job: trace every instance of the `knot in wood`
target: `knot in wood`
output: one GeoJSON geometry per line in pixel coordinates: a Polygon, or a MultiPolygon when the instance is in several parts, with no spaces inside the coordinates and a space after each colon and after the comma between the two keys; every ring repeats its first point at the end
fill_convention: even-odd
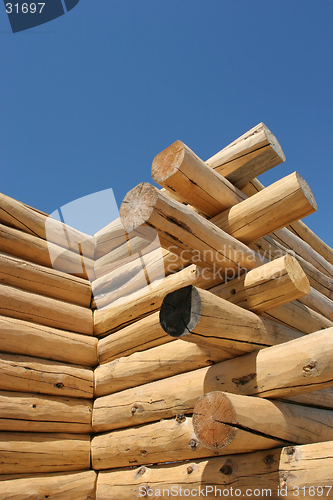
{"type": "Polygon", "coordinates": [[[195,449],[199,446],[199,441],[193,438],[192,438],[189,443],[190,447],[194,450],[195,449]]]}
{"type": "Polygon", "coordinates": [[[143,466],[139,468],[136,472],[135,479],[139,478],[138,477],[143,475],[146,471],[147,470],[146,467],[143,466]]]}
{"type": "Polygon", "coordinates": [[[225,475],[231,475],[233,471],[232,466],[226,463],[227,464],[225,464],[220,468],[220,472],[225,475]]]}
{"type": "Polygon", "coordinates": [[[194,471],[193,466],[189,466],[188,468],[187,466],[187,474],[190,474],[194,471]]]}
{"type": "Polygon", "coordinates": [[[285,453],[288,455],[293,455],[295,453],[296,449],[295,447],[291,446],[285,448],[285,453]]]}
{"type": "Polygon", "coordinates": [[[183,423],[186,419],[185,415],[181,414],[178,414],[176,417],[177,424],[178,423],[183,423]]]}
{"type": "Polygon", "coordinates": [[[317,362],[315,361],[311,361],[311,362],[304,366],[303,369],[304,372],[308,372],[315,368],[317,366],[317,362]]]}
{"type": "Polygon", "coordinates": [[[267,465],[272,465],[270,464],[274,463],[274,459],[273,455],[269,454],[265,457],[264,462],[267,465]]]}
{"type": "Polygon", "coordinates": [[[148,496],[151,491],[152,491],[149,485],[145,486],[143,486],[141,490],[141,496],[145,497],[148,496]]]}

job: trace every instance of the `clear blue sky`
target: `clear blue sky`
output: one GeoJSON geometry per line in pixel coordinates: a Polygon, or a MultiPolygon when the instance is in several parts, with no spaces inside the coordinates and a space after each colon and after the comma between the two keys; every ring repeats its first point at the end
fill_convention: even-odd
{"type": "Polygon", "coordinates": [[[47,24],[22,33],[12,34],[4,7],[0,6],[1,88],[1,141],[0,154],[1,184],[0,191],[49,213],[74,199],[112,187],[119,205],[127,191],[140,182],[151,180],[150,169],[154,156],[177,139],[181,139],[203,159],[207,159],[262,120],[277,137],[287,157],[287,161],[259,178],[266,185],[296,170],[309,182],[318,203],[318,212],[304,220],[316,233],[332,246],[332,175],[333,0],[252,0],[124,0],[80,0],[79,4],[69,13],[47,24]]]}

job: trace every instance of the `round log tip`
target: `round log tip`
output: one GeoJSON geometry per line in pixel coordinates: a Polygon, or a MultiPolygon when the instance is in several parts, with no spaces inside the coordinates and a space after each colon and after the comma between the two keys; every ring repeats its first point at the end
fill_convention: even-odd
{"type": "Polygon", "coordinates": [[[311,291],[311,287],[308,279],[297,259],[290,255],[284,256],[285,263],[285,267],[288,274],[295,287],[301,292],[308,295],[311,291]]]}
{"type": "Polygon", "coordinates": [[[151,171],[153,180],[160,185],[177,172],[181,165],[183,161],[185,154],[185,145],[179,140],[170,146],[156,156],[153,161],[151,171]]]}
{"type": "Polygon", "coordinates": [[[234,438],[237,432],[235,427],[227,424],[237,424],[236,414],[235,410],[228,396],[224,393],[216,391],[206,394],[199,399],[194,409],[193,417],[192,421],[195,434],[200,443],[209,449],[219,449],[224,448],[229,445],[234,438]]]}
{"type": "Polygon", "coordinates": [[[155,187],[148,183],[141,183],[127,193],[120,207],[119,214],[121,222],[125,230],[129,233],[149,220],[158,198],[158,191],[155,187]]]}
{"type": "Polygon", "coordinates": [[[301,189],[309,203],[313,208],[315,212],[316,211],[318,207],[315,198],[311,189],[307,182],[296,172],[295,173],[296,177],[301,189]]]}
{"type": "Polygon", "coordinates": [[[263,129],[265,133],[267,139],[271,147],[275,152],[281,159],[281,163],[285,161],[286,159],[285,155],[277,139],[267,127],[264,123],[262,123],[263,129]]]}
{"type": "Polygon", "coordinates": [[[171,336],[177,338],[187,335],[192,332],[198,323],[202,312],[202,303],[200,295],[197,289],[193,286],[190,285],[170,293],[164,298],[160,311],[160,323],[165,332],[171,336]]]}

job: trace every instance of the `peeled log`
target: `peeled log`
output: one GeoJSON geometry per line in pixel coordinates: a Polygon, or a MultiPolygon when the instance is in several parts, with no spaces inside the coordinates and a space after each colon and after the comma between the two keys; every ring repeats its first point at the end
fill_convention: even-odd
{"type": "Polygon", "coordinates": [[[160,311],[160,320],[162,328],[173,337],[182,339],[216,348],[233,348],[251,352],[256,344],[258,348],[285,342],[301,336],[294,331],[269,321],[216,296],[209,292],[190,285],[170,293],[164,298],[160,311]]]}
{"type": "Polygon", "coordinates": [[[0,434],[0,447],[1,451],[0,474],[7,474],[32,473],[84,470],[90,469],[90,435],[69,434],[29,433],[4,432],[0,434]]]}
{"type": "Polygon", "coordinates": [[[18,319],[29,321],[48,326],[58,328],[88,335],[93,335],[93,319],[91,310],[75,304],[70,304],[64,301],[54,299],[6,285],[0,285],[0,314],[18,319]]]}
{"type": "Polygon", "coordinates": [[[173,496],[177,498],[184,498],[185,490],[194,490],[193,498],[198,497],[198,491],[202,491],[206,498],[213,499],[219,498],[221,490],[221,497],[236,496],[236,490],[240,490],[240,495],[245,495],[246,490],[250,488],[253,495],[249,498],[281,498],[294,499],[298,495],[308,500],[321,493],[328,498],[333,498],[332,484],[333,452],[333,442],[313,444],[280,448],[246,454],[230,455],[219,457],[214,457],[182,463],[142,467],[130,470],[114,471],[101,471],[98,476],[96,500],[119,500],[138,499],[147,493],[152,500],[160,500],[163,490],[171,492],[173,487],[177,489],[173,496]]]}
{"type": "Polygon", "coordinates": [[[64,433],[73,433],[90,434],[92,431],[91,423],[92,411],[92,402],[88,400],[80,399],[43,396],[29,393],[10,392],[0,391],[0,431],[64,433]]]}
{"type": "Polygon", "coordinates": [[[85,368],[73,365],[65,364],[54,361],[45,360],[25,356],[13,355],[1,353],[0,358],[0,369],[1,373],[0,384],[0,390],[30,393],[29,392],[61,396],[89,399],[93,397],[93,370],[90,368],[85,368]]]}
{"type": "Polygon", "coordinates": [[[161,246],[168,250],[181,255],[182,259],[190,261],[202,267],[207,267],[213,270],[226,270],[236,272],[241,268],[249,270],[261,264],[258,254],[211,223],[189,208],[173,200],[148,183],[142,183],[126,194],[120,209],[120,217],[125,228],[129,232],[147,223],[158,231],[161,246]]]}
{"type": "Polygon", "coordinates": [[[3,316],[0,316],[0,350],[7,353],[18,354],[41,358],[73,364],[92,367],[98,365],[97,352],[98,339],[86,335],[78,334],[21,320],[3,316]]]}
{"type": "Polygon", "coordinates": [[[264,124],[260,123],[237,139],[215,155],[208,159],[206,163],[220,174],[225,177],[238,188],[242,188],[247,182],[274,167],[285,161],[285,156],[276,138],[264,124]]]}
{"type": "Polygon", "coordinates": [[[90,307],[91,297],[91,288],[90,283],[83,279],[43,266],[5,254],[0,253],[0,283],[20,288],[32,292],[79,305],[85,307],[90,307]]]}
{"type": "Polygon", "coordinates": [[[180,416],[173,420],[165,420],[137,428],[125,429],[93,437],[91,446],[92,466],[96,470],[162,462],[171,462],[180,460],[193,459],[221,454],[251,451],[260,445],[263,450],[283,445],[282,441],[254,435],[250,436],[243,432],[244,440],[241,447],[238,442],[235,447],[234,443],[223,451],[209,450],[198,442],[193,431],[192,419],[180,416]]]}
{"type": "MultiPolygon", "coordinates": [[[[296,444],[309,444],[333,440],[333,412],[329,410],[322,410],[263,399],[224,393],[225,392],[211,392],[201,397],[194,408],[193,417],[193,427],[199,442],[209,449],[218,450],[229,447],[232,443],[239,444],[239,451],[246,438],[262,436],[267,438],[284,441],[296,444]]],[[[259,440],[253,451],[262,449],[259,440]]]]}
{"type": "Polygon", "coordinates": [[[1,481],[0,500],[27,500],[27,491],[29,496],[38,499],[46,498],[50,500],[87,500],[95,498],[95,492],[97,475],[93,470],[82,472],[75,472],[64,474],[59,473],[44,475],[37,475],[34,477],[23,478],[1,481]]]}
{"type": "Polygon", "coordinates": [[[87,279],[93,275],[93,271],[94,261],[69,250],[65,250],[61,247],[57,245],[30,234],[25,233],[19,230],[0,224],[0,251],[35,263],[67,273],[87,279]],[[51,263],[50,252],[53,256],[58,255],[55,261],[51,263]]]}

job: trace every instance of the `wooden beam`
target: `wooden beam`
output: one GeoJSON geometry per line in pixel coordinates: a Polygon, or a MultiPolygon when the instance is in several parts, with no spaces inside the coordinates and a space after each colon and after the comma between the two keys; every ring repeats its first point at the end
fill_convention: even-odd
{"type": "Polygon", "coordinates": [[[98,365],[97,350],[98,339],[88,336],[74,333],[16,319],[4,316],[0,316],[0,343],[2,352],[25,355],[73,364],[92,367],[98,365]]]}
{"type": "Polygon", "coordinates": [[[254,445],[252,451],[262,449],[257,436],[262,436],[270,439],[283,441],[296,444],[307,444],[333,440],[333,412],[329,410],[321,410],[298,405],[293,405],[282,402],[274,402],[269,400],[247,396],[234,395],[216,391],[217,392],[208,393],[201,397],[194,408],[193,417],[193,427],[198,441],[211,450],[228,449],[233,442],[232,449],[237,446],[240,453],[244,449],[248,439],[254,445]]]}
{"type": "Polygon", "coordinates": [[[88,399],[93,397],[93,370],[89,368],[85,368],[37,358],[15,355],[1,353],[0,360],[1,379],[0,380],[0,390],[7,391],[40,393],[50,395],[88,399]]]}
{"type": "Polygon", "coordinates": [[[285,156],[276,138],[262,122],[244,134],[212,157],[208,159],[206,163],[221,175],[225,177],[236,186],[240,188],[252,179],[285,161],[285,156]]]}
{"type": "Polygon", "coordinates": [[[34,477],[24,477],[17,479],[2,481],[1,485],[0,500],[14,500],[26,498],[27,492],[37,498],[48,498],[51,500],[58,498],[64,500],[85,500],[89,498],[94,498],[96,487],[96,482],[97,476],[96,472],[91,470],[82,472],[60,473],[37,475],[34,477]]]}
{"type": "Polygon", "coordinates": [[[92,431],[91,423],[92,413],[92,401],[81,399],[54,397],[27,393],[0,391],[0,398],[1,411],[0,420],[0,431],[21,432],[37,432],[90,434],[92,431]]]}
{"type": "Polygon", "coordinates": [[[0,446],[2,451],[1,455],[0,474],[34,473],[66,471],[86,470],[90,468],[90,435],[45,433],[28,433],[4,432],[0,434],[0,446]]]}

